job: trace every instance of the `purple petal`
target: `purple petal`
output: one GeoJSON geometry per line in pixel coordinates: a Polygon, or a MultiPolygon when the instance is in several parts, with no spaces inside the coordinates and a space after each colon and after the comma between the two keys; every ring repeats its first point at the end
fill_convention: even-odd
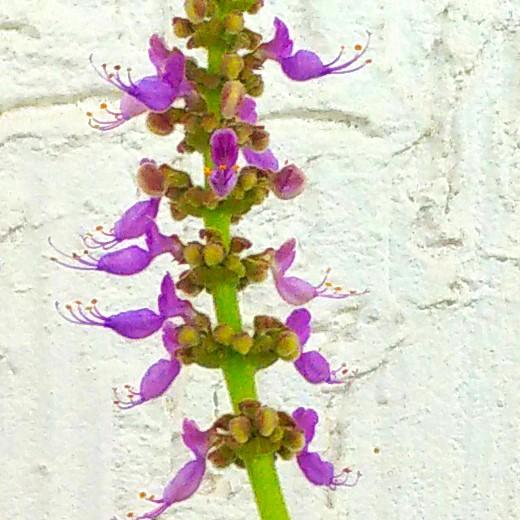
{"type": "Polygon", "coordinates": [[[107,253],[100,257],[97,263],[97,269],[111,274],[127,276],[141,272],[149,265],[153,257],[149,252],[137,246],[131,246],[118,251],[107,253]]]}
{"type": "Polygon", "coordinates": [[[286,321],[286,326],[293,330],[298,336],[301,346],[304,346],[307,342],[310,336],[311,332],[311,328],[310,323],[312,318],[310,312],[306,309],[295,309],[289,316],[286,321]]]}
{"type": "Polygon", "coordinates": [[[165,318],[182,317],[186,320],[192,318],[195,312],[190,302],[179,298],[176,293],[174,281],[169,273],[164,276],[161,285],[161,292],[158,298],[158,305],[160,314],[165,318]]]}
{"type": "Polygon", "coordinates": [[[156,398],[163,394],[170,386],[181,370],[181,364],[176,359],[170,360],[166,360],[162,359],[148,368],[140,383],[140,395],[143,402],[156,398]]]}
{"type": "Polygon", "coordinates": [[[171,106],[177,95],[177,90],[165,79],[160,78],[156,76],[148,76],[125,88],[125,92],[132,96],[146,106],[149,110],[157,112],[164,112],[171,106]]]}
{"type": "Polygon", "coordinates": [[[200,430],[194,420],[185,419],[183,423],[183,433],[182,435],[184,444],[199,458],[204,458],[209,450],[208,437],[207,433],[200,430]]]}
{"type": "Polygon", "coordinates": [[[113,330],[117,333],[125,337],[132,339],[141,339],[151,335],[160,329],[164,321],[163,317],[158,315],[150,309],[144,308],[120,313],[106,318],[104,326],[113,330]]]}
{"type": "Polygon", "coordinates": [[[255,124],[258,120],[258,116],[256,110],[256,103],[254,99],[246,96],[242,101],[238,108],[237,114],[239,118],[243,121],[251,124],[255,124]]]}
{"type": "Polygon", "coordinates": [[[296,424],[304,433],[306,441],[306,446],[312,441],[315,435],[315,430],[316,426],[319,421],[318,415],[316,411],[310,408],[306,408],[300,407],[293,412],[292,416],[296,423],[296,424]]]}
{"type": "Polygon", "coordinates": [[[274,261],[274,269],[278,275],[283,275],[292,265],[295,259],[296,251],[295,252],[296,244],[296,239],[289,239],[275,252],[274,261]]]}
{"type": "Polygon", "coordinates": [[[317,351],[309,351],[311,352],[304,353],[294,362],[295,366],[302,376],[309,382],[313,384],[318,384],[332,381],[331,380],[331,371],[329,362],[317,351]]]}
{"type": "Polygon", "coordinates": [[[302,171],[294,165],[291,164],[284,167],[273,177],[272,186],[273,191],[277,197],[283,200],[290,200],[301,194],[305,187],[306,179],[302,171]]]}
{"type": "Polygon", "coordinates": [[[163,38],[156,34],[154,34],[150,37],[149,44],[149,48],[148,52],[149,58],[156,68],[158,75],[160,76],[164,73],[167,61],[171,53],[167,47],[163,38]]]}
{"type": "Polygon", "coordinates": [[[334,482],[334,467],[332,463],[322,460],[318,453],[312,452],[304,452],[297,456],[297,461],[300,468],[308,480],[312,483],[319,486],[331,486],[334,482]]]}
{"type": "Polygon", "coordinates": [[[151,221],[149,224],[146,231],[146,243],[152,257],[155,257],[168,252],[172,254],[176,260],[181,261],[183,260],[183,249],[182,244],[177,235],[167,236],[160,233],[155,222],[151,221]]]}
{"type": "Polygon", "coordinates": [[[198,458],[186,464],[169,483],[164,490],[163,497],[166,503],[171,504],[185,500],[191,497],[196,492],[200,485],[206,469],[206,464],[204,458],[198,458]]]}
{"type": "Polygon", "coordinates": [[[274,38],[270,41],[261,45],[260,49],[268,59],[279,60],[287,57],[292,54],[293,46],[293,41],[290,37],[288,29],[285,23],[279,18],[274,19],[275,34],[274,38]]]}
{"type": "Polygon", "coordinates": [[[163,79],[169,83],[174,88],[176,96],[178,96],[181,90],[186,90],[185,69],[185,58],[181,51],[175,49],[167,59],[164,70],[163,79]]]}
{"type": "Polygon", "coordinates": [[[209,178],[210,183],[213,190],[218,197],[224,198],[233,190],[236,185],[238,178],[237,172],[233,169],[229,168],[224,169],[216,168],[209,178]]]}
{"type": "Polygon", "coordinates": [[[281,62],[283,72],[291,79],[297,81],[304,81],[320,77],[327,74],[328,70],[318,55],[310,51],[304,50],[300,50],[290,57],[285,57],[281,62]]]}
{"type": "Polygon", "coordinates": [[[295,277],[286,277],[282,276],[275,279],[275,284],[278,291],[283,300],[292,305],[303,305],[314,299],[317,295],[317,291],[315,287],[305,280],[295,277]]]}
{"type": "Polygon", "coordinates": [[[125,92],[122,96],[120,100],[120,109],[121,115],[124,120],[128,120],[144,113],[148,110],[148,107],[143,103],[131,95],[125,92]]]}
{"type": "Polygon", "coordinates": [[[242,153],[245,159],[249,165],[257,167],[263,170],[278,171],[279,167],[279,162],[270,149],[267,149],[262,152],[257,152],[249,148],[243,148],[242,153]]]}
{"type": "Polygon", "coordinates": [[[173,356],[175,355],[176,351],[182,347],[178,342],[178,335],[179,327],[170,322],[166,322],[163,327],[162,336],[164,348],[173,356]]]}
{"type": "Polygon", "coordinates": [[[125,211],[118,221],[115,224],[113,234],[118,241],[129,239],[137,238],[145,234],[147,228],[150,222],[157,217],[160,201],[158,198],[153,198],[146,201],[138,202],[125,211]]]}
{"type": "Polygon", "coordinates": [[[231,168],[236,164],[238,157],[238,140],[234,131],[230,129],[219,129],[212,134],[210,141],[212,159],[215,167],[217,170],[220,166],[224,166],[227,168],[231,168]]]}

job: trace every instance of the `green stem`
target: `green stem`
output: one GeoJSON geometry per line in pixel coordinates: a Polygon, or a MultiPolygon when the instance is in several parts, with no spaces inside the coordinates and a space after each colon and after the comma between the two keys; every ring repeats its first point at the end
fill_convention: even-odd
{"type": "MultiPolygon", "coordinates": [[[[246,467],[254,493],[261,520],[290,520],[277,473],[273,455],[262,455],[245,461],[246,467]]],[[[255,378],[256,368],[248,363],[242,355],[230,351],[222,368],[233,408],[235,412],[239,411],[238,405],[242,400],[249,399],[258,400],[255,378]]],[[[222,324],[229,324],[236,332],[240,331],[242,327],[237,290],[235,286],[223,283],[213,289],[213,299],[218,322],[222,324]]],[[[221,210],[213,210],[206,213],[204,218],[205,226],[220,232],[226,247],[229,247],[231,236],[231,215],[221,210]]],[[[210,48],[208,54],[208,71],[214,73],[219,72],[223,52],[220,47],[210,48]]],[[[205,94],[209,112],[213,112],[220,121],[220,90],[216,89],[205,94]]],[[[210,154],[208,150],[204,155],[205,167],[212,167],[210,154]]]]}

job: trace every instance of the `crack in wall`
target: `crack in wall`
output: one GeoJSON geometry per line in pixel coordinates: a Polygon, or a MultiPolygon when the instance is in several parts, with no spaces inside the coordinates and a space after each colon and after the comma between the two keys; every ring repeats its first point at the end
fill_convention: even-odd
{"type": "Polygon", "coordinates": [[[13,20],[15,21],[10,21],[0,22],[0,31],[4,31],[17,32],[34,39],[38,39],[42,37],[37,27],[26,22],[13,20]]]}

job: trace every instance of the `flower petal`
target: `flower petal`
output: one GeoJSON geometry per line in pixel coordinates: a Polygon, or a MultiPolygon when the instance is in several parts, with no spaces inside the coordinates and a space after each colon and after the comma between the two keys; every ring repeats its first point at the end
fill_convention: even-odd
{"type": "Polygon", "coordinates": [[[334,467],[332,463],[322,460],[319,454],[314,452],[305,452],[305,451],[297,456],[297,461],[300,468],[308,480],[315,485],[324,486],[331,486],[334,482],[334,467]]]}
{"type": "Polygon", "coordinates": [[[249,148],[243,148],[242,153],[249,165],[258,167],[263,170],[278,171],[279,167],[279,162],[270,149],[267,149],[261,152],[257,152],[249,148]]]}
{"type": "Polygon", "coordinates": [[[316,411],[310,408],[306,408],[300,407],[293,412],[292,416],[297,425],[304,433],[306,441],[306,446],[312,441],[315,435],[315,430],[316,426],[319,421],[318,415],[316,411]]]}
{"type": "Polygon", "coordinates": [[[173,50],[166,61],[164,70],[163,79],[169,83],[174,89],[177,97],[182,86],[185,81],[185,64],[186,60],[184,54],[179,50],[173,50]]]}
{"type": "Polygon", "coordinates": [[[216,195],[221,198],[225,198],[234,188],[238,180],[238,176],[236,171],[230,168],[223,169],[217,168],[211,175],[209,179],[212,188],[216,195]]]}
{"type": "Polygon", "coordinates": [[[131,246],[120,250],[107,253],[101,256],[97,262],[97,269],[111,274],[127,276],[141,272],[149,265],[153,257],[149,252],[137,246],[131,246]]]}
{"type": "Polygon", "coordinates": [[[171,360],[166,360],[162,359],[149,367],[142,379],[140,385],[140,394],[142,402],[150,400],[160,396],[168,389],[181,370],[181,363],[175,359],[171,360]]]}
{"type": "Polygon", "coordinates": [[[255,124],[258,120],[258,116],[256,110],[256,103],[254,99],[246,96],[239,105],[237,113],[238,117],[243,121],[251,124],[255,124]]]}
{"type": "Polygon", "coordinates": [[[157,34],[153,34],[150,38],[149,43],[149,47],[148,54],[150,60],[156,68],[157,72],[159,76],[163,74],[166,66],[167,61],[171,53],[171,52],[166,45],[164,39],[157,34]]]}
{"type": "Polygon", "coordinates": [[[167,80],[154,76],[148,76],[140,80],[126,88],[125,92],[132,96],[146,106],[149,110],[157,112],[164,112],[170,107],[175,99],[177,92],[175,87],[170,84],[167,80]]]}
{"type": "Polygon", "coordinates": [[[113,234],[118,241],[136,238],[140,237],[145,233],[148,226],[151,221],[156,218],[159,208],[160,198],[151,198],[150,200],[138,202],[125,211],[118,221],[115,224],[113,234]]]}
{"type": "Polygon", "coordinates": [[[206,432],[201,431],[193,420],[185,419],[183,423],[183,432],[182,436],[184,444],[199,458],[200,457],[204,458],[209,450],[208,436],[206,432]]]}
{"type": "Polygon", "coordinates": [[[148,107],[143,103],[133,96],[125,92],[124,92],[120,100],[120,109],[121,115],[124,120],[128,120],[144,113],[148,110],[148,107]]]}
{"type": "Polygon", "coordinates": [[[160,329],[164,321],[163,317],[159,315],[147,308],[129,311],[127,311],[105,318],[104,326],[113,330],[117,333],[125,337],[132,339],[141,339],[151,335],[160,329]]]}
{"type": "Polygon", "coordinates": [[[274,266],[275,270],[278,275],[283,275],[292,265],[295,259],[296,251],[295,252],[296,244],[296,239],[289,239],[275,252],[274,261],[274,266]]]}
{"type": "Polygon", "coordinates": [[[168,321],[163,326],[162,334],[163,344],[166,350],[173,356],[182,346],[178,343],[178,335],[179,327],[168,321]]]}
{"type": "Polygon", "coordinates": [[[294,165],[292,164],[286,166],[275,175],[274,175],[271,183],[274,194],[279,198],[283,200],[290,200],[301,194],[305,187],[306,182],[306,178],[302,171],[294,165]]]}
{"type": "Polygon", "coordinates": [[[302,279],[295,277],[289,277],[282,276],[278,277],[275,277],[275,285],[279,293],[283,300],[292,305],[303,305],[314,299],[317,295],[316,288],[308,282],[302,279]]]}
{"type": "Polygon", "coordinates": [[[237,137],[234,131],[226,128],[227,129],[219,129],[212,134],[210,141],[212,159],[215,167],[217,170],[220,166],[224,166],[230,168],[236,164],[238,157],[238,150],[239,150],[237,137]]]}
{"type": "Polygon", "coordinates": [[[183,260],[183,246],[177,235],[167,236],[160,233],[156,223],[152,221],[149,224],[146,231],[146,243],[152,257],[155,257],[168,252],[172,254],[175,259],[179,262],[183,260]]]}
{"type": "Polygon", "coordinates": [[[303,309],[297,309],[292,312],[287,319],[285,324],[297,334],[300,341],[302,347],[306,344],[310,336],[311,332],[311,328],[310,324],[312,317],[310,313],[307,309],[301,308],[303,309]]]}
{"type": "Polygon", "coordinates": [[[290,57],[285,57],[281,62],[283,72],[291,79],[295,81],[304,81],[320,77],[327,74],[327,68],[323,63],[320,57],[316,53],[306,50],[300,50],[290,57]]]}
{"type": "Polygon", "coordinates": [[[316,351],[309,351],[311,352],[304,353],[294,362],[295,366],[302,376],[309,382],[313,384],[325,383],[331,381],[331,371],[329,362],[325,359],[323,355],[316,351]]]}
{"type": "Polygon", "coordinates": [[[187,463],[183,467],[164,489],[163,498],[166,503],[171,504],[185,500],[191,497],[196,492],[200,485],[206,470],[206,461],[202,458],[197,458],[197,459],[187,463]]]}
{"type": "Polygon", "coordinates": [[[288,57],[292,54],[293,46],[293,40],[290,38],[289,31],[285,23],[280,18],[275,18],[274,23],[275,31],[275,35],[272,40],[261,45],[260,48],[261,52],[269,59],[278,60],[288,57]]]}
{"type": "Polygon", "coordinates": [[[161,285],[161,292],[158,298],[158,305],[160,314],[165,318],[182,317],[186,320],[189,320],[193,316],[195,312],[190,302],[182,299],[177,296],[173,279],[169,273],[164,276],[161,285]]]}

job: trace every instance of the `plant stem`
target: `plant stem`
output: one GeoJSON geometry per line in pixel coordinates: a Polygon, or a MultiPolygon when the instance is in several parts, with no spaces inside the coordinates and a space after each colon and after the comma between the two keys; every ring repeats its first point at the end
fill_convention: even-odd
{"type": "MultiPolygon", "coordinates": [[[[245,461],[246,467],[254,493],[261,520],[290,520],[277,473],[273,455],[262,455],[245,461]]],[[[222,368],[234,411],[239,412],[239,403],[246,399],[258,400],[255,378],[256,368],[248,363],[245,357],[235,352],[229,352],[222,368]]],[[[222,324],[228,324],[237,332],[241,331],[242,326],[236,287],[222,282],[213,291],[213,299],[218,322],[222,324]]],[[[218,209],[206,213],[204,220],[206,227],[219,231],[226,247],[229,247],[231,235],[231,215],[218,209]]],[[[220,90],[209,91],[206,97],[208,108],[220,119],[220,90]]],[[[218,48],[209,49],[208,60],[208,68],[212,73],[219,70],[222,57],[222,50],[218,48]]],[[[213,167],[209,151],[204,154],[205,167],[213,167]]]]}

